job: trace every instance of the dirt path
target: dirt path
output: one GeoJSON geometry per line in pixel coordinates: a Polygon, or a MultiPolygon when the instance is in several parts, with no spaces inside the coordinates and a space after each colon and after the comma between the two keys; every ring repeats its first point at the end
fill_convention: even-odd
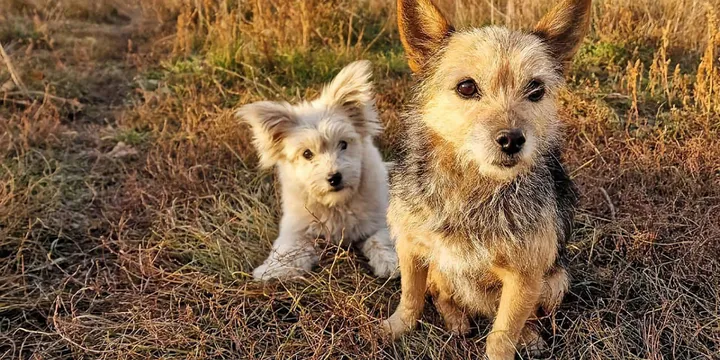
{"type": "MultiPolygon", "coordinates": [[[[12,17],[15,33],[4,33],[3,44],[30,93],[29,97],[15,89],[5,92],[5,101],[0,100],[0,141],[5,158],[0,179],[6,186],[0,207],[0,294],[0,358],[20,358],[32,355],[36,358],[51,358],[72,353],[69,344],[74,343],[56,331],[61,326],[54,315],[59,311],[72,313],[78,309],[64,308],[68,299],[81,293],[94,292],[99,296],[108,296],[108,280],[117,275],[116,257],[102,244],[113,237],[123,217],[123,182],[139,165],[137,151],[119,128],[124,112],[133,102],[136,75],[146,37],[138,33],[126,18],[116,14],[101,19],[53,17],[47,13],[45,18],[41,16],[12,17]]],[[[9,79],[7,72],[0,71],[0,81],[9,79]]],[[[86,306],[103,307],[100,300],[86,306]]]]}

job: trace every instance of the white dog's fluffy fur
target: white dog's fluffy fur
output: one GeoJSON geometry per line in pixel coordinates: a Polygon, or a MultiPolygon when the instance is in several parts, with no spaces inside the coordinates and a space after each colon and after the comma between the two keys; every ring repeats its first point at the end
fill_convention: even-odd
{"type": "Polygon", "coordinates": [[[237,116],[250,124],[262,167],[276,166],[282,190],[282,216],[278,237],[274,242],[271,255],[252,272],[256,280],[295,277],[310,269],[318,262],[318,254],[314,246],[315,240],[321,238],[343,244],[358,243],[377,277],[394,277],[398,275],[396,254],[386,226],[386,211],[388,203],[387,171],[378,150],[373,143],[373,137],[382,130],[374,105],[370,65],[368,61],[357,61],[348,65],[324,88],[320,97],[314,101],[291,105],[285,102],[262,101],[243,106],[237,112],[237,116]],[[341,173],[342,181],[331,186],[331,175],[341,173]]]}

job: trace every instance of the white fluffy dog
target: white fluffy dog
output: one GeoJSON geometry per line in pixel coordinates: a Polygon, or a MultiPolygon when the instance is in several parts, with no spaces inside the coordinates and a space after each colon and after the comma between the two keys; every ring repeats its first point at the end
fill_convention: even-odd
{"type": "Polygon", "coordinates": [[[276,166],[282,190],[282,216],[278,237],[274,242],[271,255],[252,272],[256,280],[295,277],[311,269],[317,262],[319,257],[314,245],[317,238],[344,244],[356,243],[367,258],[375,274],[380,277],[397,277],[397,256],[386,226],[386,211],[388,203],[387,171],[378,150],[373,143],[373,137],[382,130],[374,105],[370,65],[368,61],[356,61],[343,68],[332,82],[324,88],[320,97],[313,101],[292,105],[285,102],[262,101],[243,106],[237,112],[237,116],[250,124],[262,167],[276,166]]]}

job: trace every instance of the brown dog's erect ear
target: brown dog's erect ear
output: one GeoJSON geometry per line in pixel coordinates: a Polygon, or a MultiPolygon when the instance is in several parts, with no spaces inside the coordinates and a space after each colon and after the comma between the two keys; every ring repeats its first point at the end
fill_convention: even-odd
{"type": "Polygon", "coordinates": [[[366,60],[360,60],[352,63],[344,67],[327,86],[323,89],[320,100],[329,106],[334,106],[342,109],[352,122],[356,130],[363,136],[373,136],[379,133],[382,129],[375,109],[374,98],[371,80],[371,63],[366,60]]]}
{"type": "Polygon", "coordinates": [[[567,64],[572,58],[580,46],[589,29],[591,16],[591,0],[563,0],[541,19],[534,29],[533,33],[541,38],[549,45],[552,52],[565,68],[567,64]]]}
{"type": "Polygon", "coordinates": [[[397,7],[398,25],[400,37],[408,58],[408,64],[412,71],[417,73],[421,71],[431,55],[435,53],[442,44],[443,40],[454,30],[440,11],[430,0],[397,0],[397,7]]]}
{"type": "Polygon", "coordinates": [[[242,106],[235,112],[236,116],[250,125],[253,133],[253,142],[258,152],[260,160],[260,165],[264,168],[269,168],[276,164],[282,155],[282,142],[288,131],[297,124],[295,116],[293,115],[292,108],[288,103],[284,103],[267,101],[261,101],[242,106]]]}

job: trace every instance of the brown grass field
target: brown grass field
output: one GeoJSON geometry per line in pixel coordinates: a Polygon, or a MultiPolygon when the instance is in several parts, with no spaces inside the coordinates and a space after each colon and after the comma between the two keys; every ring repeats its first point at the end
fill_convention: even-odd
{"type": "MultiPolygon", "coordinates": [[[[349,359],[474,359],[482,352],[489,322],[478,319],[471,337],[459,338],[448,335],[432,305],[427,307],[419,329],[394,344],[379,337],[379,323],[399,301],[399,281],[381,282],[370,275],[365,259],[352,250],[327,245],[320,266],[303,280],[262,284],[250,281],[249,272],[264,259],[277,232],[279,198],[271,172],[258,171],[246,129],[231,116],[234,106],[261,99],[295,100],[317,94],[320,86],[351,60],[363,58],[373,61],[378,105],[387,130],[379,142],[387,159],[392,159],[399,127],[398,118],[413,82],[398,38],[393,0],[62,0],[0,0],[0,42],[7,56],[0,58],[0,359],[106,358],[349,359]]],[[[595,0],[591,33],[575,59],[561,103],[568,137],[565,161],[583,195],[569,252],[572,288],[556,315],[541,320],[544,338],[553,346],[546,359],[720,359],[720,12],[720,0],[595,0]]],[[[518,28],[530,28],[554,1],[443,0],[441,6],[458,25],[506,24],[518,28]]]]}

